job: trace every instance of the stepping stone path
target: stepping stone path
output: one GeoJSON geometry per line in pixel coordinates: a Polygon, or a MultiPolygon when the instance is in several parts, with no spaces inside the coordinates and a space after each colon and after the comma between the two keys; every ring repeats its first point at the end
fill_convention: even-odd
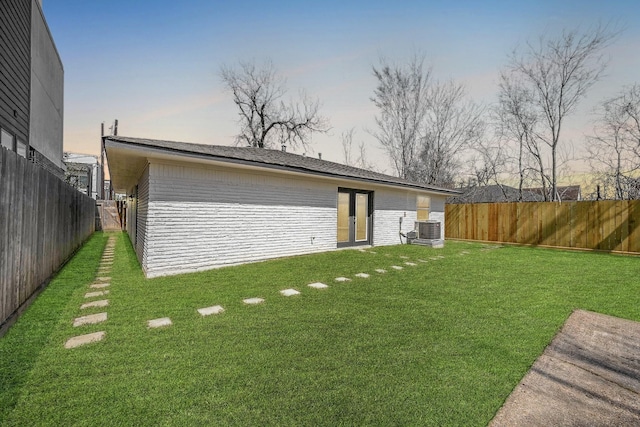
{"type": "Polygon", "coordinates": [[[90,343],[100,341],[104,338],[106,333],[103,331],[73,337],[67,340],[64,346],[65,348],[69,349],[81,346],[90,343]]]}
{"type": "Polygon", "coordinates": [[[91,308],[96,307],[105,307],[109,305],[109,301],[107,300],[96,300],[98,301],[94,301],[82,304],[80,308],[81,309],[91,308]]]}
{"type": "MultiPolygon", "coordinates": [[[[109,275],[113,266],[115,241],[115,237],[110,237],[98,267],[97,277],[89,287],[95,291],[85,293],[85,299],[102,297],[108,294],[111,279],[109,275]]],[[[65,342],[64,347],[68,349],[103,340],[107,332],[101,331],[93,333],[71,337],[65,342]]],[[[106,321],[108,317],[106,312],[102,312],[79,317],[74,319],[73,326],[77,327],[90,324],[96,324],[106,321]]],[[[173,323],[169,317],[147,320],[147,327],[151,329],[171,326],[173,323]]],[[[94,301],[88,301],[80,306],[80,310],[109,307],[109,299],[102,299],[94,301]]],[[[204,317],[223,313],[225,309],[219,305],[197,309],[198,313],[204,317]]],[[[264,303],[266,299],[255,297],[243,299],[243,304],[252,305],[264,303]]],[[[302,294],[298,290],[290,288],[279,291],[281,295],[288,297],[302,294]]],[[[330,286],[320,282],[316,282],[306,285],[315,289],[326,289],[330,286]]],[[[353,279],[343,276],[335,278],[335,282],[348,282],[353,279]]],[[[355,274],[356,278],[369,278],[370,274],[362,272],[355,274]]],[[[381,274],[387,273],[387,269],[378,268],[374,271],[381,274]]],[[[412,266],[418,266],[415,262],[405,261],[403,265],[412,266]]],[[[403,270],[403,266],[392,265],[391,268],[397,270],[403,270]]],[[[376,254],[376,252],[363,249],[359,249],[360,252],[376,254]]],[[[409,256],[399,255],[399,259],[410,260],[409,256]]],[[[436,260],[446,258],[440,255],[429,259],[436,260]]],[[[463,250],[459,255],[465,255],[471,253],[463,250]]],[[[429,262],[419,258],[417,262],[424,263],[429,262]]],[[[499,247],[494,246],[485,249],[495,249],[499,247]]],[[[383,254],[387,257],[392,257],[392,254],[383,254]]]]}
{"type": "Polygon", "coordinates": [[[307,286],[313,288],[318,289],[324,289],[328,288],[328,285],[325,284],[320,282],[315,282],[317,283],[312,283],[307,286]]]}
{"type": "MultiPolygon", "coordinates": [[[[108,237],[108,239],[98,270],[98,276],[90,286],[90,289],[103,289],[105,290],[86,292],[83,298],[88,299],[106,296],[110,291],[103,288],[109,287],[111,278],[106,276],[111,272],[113,261],[113,254],[115,246],[115,236],[108,237]]],[[[65,342],[64,347],[68,349],[74,348],[103,340],[106,335],[105,331],[96,332],[72,337],[65,342]]],[[[107,312],[103,312],[74,318],[73,327],[79,327],[85,325],[99,324],[106,321],[108,317],[107,312]]],[[[109,306],[109,300],[103,299],[84,303],[80,306],[80,310],[85,310],[93,308],[103,308],[109,306]]]]}
{"type": "Polygon", "coordinates": [[[110,286],[110,283],[95,283],[90,285],[90,288],[95,289],[100,289],[105,288],[110,286]]]}
{"type": "Polygon", "coordinates": [[[203,308],[197,310],[203,317],[206,316],[217,314],[224,312],[224,308],[219,305],[215,305],[217,306],[214,306],[203,308]]]}
{"type": "Polygon", "coordinates": [[[172,325],[172,322],[170,318],[166,317],[162,318],[161,318],[150,320],[147,322],[148,328],[152,329],[154,328],[158,328],[172,325]]]}
{"type": "Polygon", "coordinates": [[[107,320],[107,312],[102,312],[104,313],[99,313],[91,315],[84,316],[76,318],[73,323],[73,327],[78,327],[87,324],[94,324],[101,323],[107,320]]]}
{"type": "Polygon", "coordinates": [[[84,298],[86,299],[91,298],[102,296],[109,294],[109,290],[105,290],[103,291],[89,292],[85,294],[84,298]]]}

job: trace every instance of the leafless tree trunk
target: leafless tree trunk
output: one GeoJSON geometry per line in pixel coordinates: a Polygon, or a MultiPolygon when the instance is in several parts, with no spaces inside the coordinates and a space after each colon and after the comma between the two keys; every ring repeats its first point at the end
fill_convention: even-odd
{"type": "Polygon", "coordinates": [[[552,200],[557,200],[557,191],[558,147],[561,141],[561,133],[565,118],[572,113],[590,88],[599,80],[607,64],[601,53],[609,45],[616,35],[604,27],[600,26],[581,34],[578,30],[566,31],[557,39],[549,39],[543,36],[537,44],[528,43],[523,53],[515,50],[510,59],[509,70],[522,84],[526,91],[532,95],[528,101],[541,120],[533,130],[535,137],[530,143],[542,143],[549,147],[551,159],[550,171],[551,196],[552,200]]]}
{"type": "Polygon", "coordinates": [[[407,179],[415,179],[414,173],[418,168],[417,164],[420,151],[420,131],[426,113],[427,103],[427,92],[431,71],[424,68],[424,57],[415,56],[406,66],[391,65],[382,58],[380,68],[373,67],[373,72],[378,84],[371,99],[380,112],[376,117],[377,130],[372,133],[389,155],[398,176],[407,179]]]}
{"type": "Polygon", "coordinates": [[[293,147],[301,146],[306,149],[314,132],[325,132],[329,130],[328,120],[319,113],[319,101],[310,98],[302,92],[298,103],[285,103],[282,98],[286,95],[285,80],[278,75],[272,63],[268,61],[259,66],[254,62],[240,62],[237,67],[222,66],[220,72],[221,79],[233,95],[233,99],[239,110],[239,116],[240,132],[235,140],[238,145],[245,145],[262,148],[276,148],[280,145],[289,144],[293,147]]]}

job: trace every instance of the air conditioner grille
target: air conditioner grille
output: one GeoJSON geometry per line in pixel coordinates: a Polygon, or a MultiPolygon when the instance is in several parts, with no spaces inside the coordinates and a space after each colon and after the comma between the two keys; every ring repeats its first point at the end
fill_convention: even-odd
{"type": "Polygon", "coordinates": [[[416,222],[416,229],[418,232],[418,238],[423,239],[428,239],[433,240],[441,238],[441,223],[437,221],[428,221],[424,222],[416,222]]]}

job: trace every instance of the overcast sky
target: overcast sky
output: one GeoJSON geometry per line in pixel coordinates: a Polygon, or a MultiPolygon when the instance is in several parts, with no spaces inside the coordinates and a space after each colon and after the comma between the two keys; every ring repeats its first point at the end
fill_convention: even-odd
{"type": "Polygon", "coordinates": [[[578,1],[555,0],[515,1],[301,1],[125,0],[43,0],[44,13],[63,62],[65,72],[64,151],[99,154],[100,122],[108,128],[117,117],[120,135],[222,145],[231,145],[237,132],[237,112],[229,94],[225,92],[218,75],[221,64],[233,65],[242,60],[269,58],[287,79],[290,95],[295,96],[300,88],[321,101],[323,114],[329,118],[333,131],[313,138],[313,154],[322,153],[324,159],[343,162],[340,134],[353,127],[356,131],[356,141],[366,142],[370,159],[389,174],[393,171],[367,129],[373,129],[376,111],[370,99],[376,84],[370,69],[381,56],[403,63],[416,51],[424,53],[437,79],[452,79],[465,84],[469,94],[476,102],[491,103],[497,91],[497,77],[511,49],[543,34],[556,34],[565,29],[611,23],[624,32],[606,52],[611,59],[605,78],[593,88],[574,119],[567,125],[565,136],[580,149],[583,134],[591,129],[589,112],[598,101],[619,91],[622,87],[640,81],[640,0],[578,1]]]}

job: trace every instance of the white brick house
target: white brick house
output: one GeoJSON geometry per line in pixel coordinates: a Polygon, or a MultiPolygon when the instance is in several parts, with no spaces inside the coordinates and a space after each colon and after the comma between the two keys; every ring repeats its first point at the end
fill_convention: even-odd
{"type": "Polygon", "coordinates": [[[411,230],[416,218],[440,220],[444,231],[444,199],[458,192],[418,184],[398,178],[309,157],[279,151],[245,147],[214,146],[113,136],[108,136],[104,140],[114,190],[128,195],[127,230],[146,276],[151,277],[197,271],[278,257],[332,250],[345,246],[370,245],[389,245],[401,243],[400,218],[403,232],[411,230]]]}

